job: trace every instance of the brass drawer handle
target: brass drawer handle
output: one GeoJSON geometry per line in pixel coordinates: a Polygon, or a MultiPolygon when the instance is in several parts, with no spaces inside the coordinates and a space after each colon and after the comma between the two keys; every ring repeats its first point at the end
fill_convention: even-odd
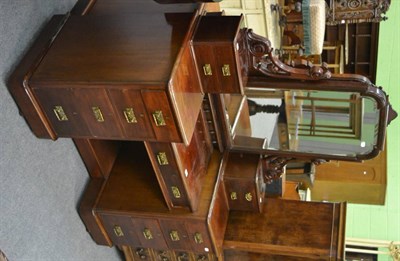
{"type": "Polygon", "coordinates": [[[166,124],[162,111],[158,110],[159,111],[156,111],[152,114],[154,121],[157,127],[158,126],[165,126],[166,124]]]}
{"type": "Polygon", "coordinates": [[[211,65],[209,64],[205,64],[203,67],[203,69],[204,75],[209,76],[213,75],[212,74],[212,72],[211,65]]]}
{"type": "Polygon", "coordinates": [[[230,69],[230,68],[229,64],[224,64],[222,67],[222,72],[223,76],[231,76],[230,69]]]}
{"type": "Polygon", "coordinates": [[[173,230],[169,232],[169,234],[172,241],[179,241],[180,239],[178,232],[179,231],[173,230]]]}
{"type": "Polygon", "coordinates": [[[197,244],[202,244],[204,242],[202,237],[201,233],[197,232],[194,234],[194,239],[197,244]]]}
{"type": "Polygon", "coordinates": [[[237,193],[235,192],[231,192],[230,196],[231,200],[237,200],[237,193]]]}
{"type": "Polygon", "coordinates": [[[137,123],[136,115],[135,114],[133,108],[125,108],[123,112],[126,120],[128,124],[129,123],[137,123]]]}
{"type": "Polygon", "coordinates": [[[122,228],[120,226],[116,225],[113,229],[115,234],[117,237],[121,237],[125,235],[124,234],[122,228]]]}
{"type": "Polygon", "coordinates": [[[156,157],[157,157],[157,158],[159,165],[167,165],[169,164],[167,156],[168,155],[164,152],[159,152],[156,157]]]}
{"type": "Polygon", "coordinates": [[[143,234],[146,240],[150,240],[153,239],[153,236],[150,230],[151,229],[145,228],[143,232],[143,234]]]}
{"type": "Polygon", "coordinates": [[[181,194],[179,188],[175,186],[172,186],[171,189],[174,197],[177,198],[181,198],[181,194]]]}
{"type": "Polygon", "coordinates": [[[95,106],[91,108],[93,109],[92,110],[95,118],[97,122],[104,122],[104,118],[102,113],[99,107],[95,106]]]}
{"type": "Polygon", "coordinates": [[[250,202],[251,200],[252,202],[252,195],[250,192],[245,194],[245,199],[250,202]]]}
{"type": "Polygon", "coordinates": [[[68,118],[64,111],[62,106],[54,106],[54,109],[53,110],[56,116],[59,121],[68,121],[68,118]]]}

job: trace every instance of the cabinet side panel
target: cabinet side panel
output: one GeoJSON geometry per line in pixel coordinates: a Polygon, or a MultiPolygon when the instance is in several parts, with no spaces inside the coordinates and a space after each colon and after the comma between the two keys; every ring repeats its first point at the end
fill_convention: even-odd
{"type": "Polygon", "coordinates": [[[52,17],[50,21],[41,32],[36,40],[9,77],[7,85],[10,92],[18,106],[21,114],[22,114],[35,135],[40,138],[55,138],[54,134],[46,121],[43,114],[37,106],[35,98],[31,95],[26,77],[34,68],[34,66],[37,61],[44,53],[48,47],[51,41],[51,38],[57,33],[63,22],[64,16],[60,15],[57,15],[52,17]]]}
{"type": "Polygon", "coordinates": [[[85,225],[87,230],[93,239],[97,244],[110,246],[112,245],[111,241],[107,235],[99,219],[95,213],[94,214],[94,209],[97,203],[98,196],[101,192],[103,185],[104,179],[99,179],[93,178],[95,179],[91,179],[87,186],[81,199],[79,207],[79,214],[82,220],[85,225]]]}

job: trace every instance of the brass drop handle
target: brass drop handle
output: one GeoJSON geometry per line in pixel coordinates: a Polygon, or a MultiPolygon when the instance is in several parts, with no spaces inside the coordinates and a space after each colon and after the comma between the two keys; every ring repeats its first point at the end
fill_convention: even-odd
{"type": "Polygon", "coordinates": [[[93,114],[97,122],[104,122],[104,118],[102,112],[100,108],[96,106],[93,106],[92,109],[93,114]]]}
{"type": "Polygon", "coordinates": [[[151,230],[150,232],[150,229],[146,228],[143,230],[143,234],[146,240],[150,240],[154,238],[153,237],[151,230]]]}
{"type": "Polygon", "coordinates": [[[202,237],[201,233],[197,232],[194,234],[194,239],[197,244],[202,244],[204,242],[202,237]]]}
{"type": "Polygon", "coordinates": [[[235,192],[231,192],[230,196],[231,200],[237,200],[237,193],[235,192]]]}
{"type": "Polygon", "coordinates": [[[211,65],[209,64],[205,64],[203,67],[203,69],[204,75],[209,76],[213,75],[212,74],[212,72],[211,65]]]}
{"type": "Polygon", "coordinates": [[[55,105],[53,110],[56,116],[59,121],[68,121],[68,118],[64,111],[63,107],[58,105],[56,107],[55,105]]]}
{"type": "Polygon", "coordinates": [[[250,202],[251,200],[252,202],[252,195],[250,192],[245,194],[245,199],[250,202]]]}
{"type": "Polygon", "coordinates": [[[128,124],[129,123],[137,123],[137,119],[135,114],[133,108],[125,108],[123,111],[125,118],[128,124]]]}
{"type": "Polygon", "coordinates": [[[230,68],[229,64],[224,64],[222,67],[222,72],[223,76],[228,77],[226,76],[231,76],[230,69],[230,68]]]}
{"type": "Polygon", "coordinates": [[[159,164],[159,165],[164,166],[162,165],[167,165],[169,164],[166,152],[159,152],[158,154],[157,152],[156,158],[157,156],[157,160],[159,164]]]}
{"type": "Polygon", "coordinates": [[[124,235],[123,231],[121,227],[117,225],[115,225],[113,229],[115,234],[118,238],[119,237],[125,236],[124,235]]]}
{"type": "Polygon", "coordinates": [[[179,241],[180,239],[178,231],[174,230],[171,230],[169,234],[172,241],[179,241]]]}
{"type": "Polygon", "coordinates": [[[181,198],[181,194],[179,188],[175,186],[172,186],[171,188],[174,198],[181,198]]]}
{"type": "Polygon", "coordinates": [[[156,126],[165,126],[166,124],[163,114],[161,110],[158,110],[156,111],[152,114],[153,118],[154,121],[156,126]]]}

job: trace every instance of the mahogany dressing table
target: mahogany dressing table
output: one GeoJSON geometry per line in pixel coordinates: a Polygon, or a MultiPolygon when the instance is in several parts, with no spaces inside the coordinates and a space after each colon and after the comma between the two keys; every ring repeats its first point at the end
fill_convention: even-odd
{"type": "MultiPolygon", "coordinates": [[[[269,82],[280,88],[275,79],[283,79],[298,89],[304,89],[301,80],[313,86],[321,79],[329,87],[331,74],[323,67],[297,69],[281,64],[271,56],[267,40],[260,38],[242,26],[242,17],[224,17],[219,13],[206,14],[205,5],[192,4],[162,5],[149,1],[79,1],[70,14],[54,16],[10,77],[9,90],[36,137],[56,139],[62,137],[73,139],[91,178],[80,202],[79,213],[88,231],[97,244],[120,247],[128,260],[235,260],[239,257],[256,260],[268,257],[286,261],[289,255],[294,260],[336,260],[344,257],[345,203],[293,202],[265,198],[265,183],[278,178],[285,163],[292,158],[319,159],[323,154],[284,150],[273,152],[249,137],[245,139],[253,146],[235,146],[224,102],[236,95],[246,96],[246,86],[264,85],[269,82]],[[270,57],[269,64],[264,61],[265,57],[270,57]]],[[[379,106],[376,145],[367,155],[354,154],[349,160],[357,160],[378,154],[387,122],[387,113],[391,112],[383,90],[373,97],[379,106]]],[[[361,79],[350,76],[354,90],[366,95],[375,87],[361,79]]],[[[248,122],[248,112],[243,119],[243,123],[248,122]]],[[[338,77],[340,83],[347,80],[338,77]]]]}

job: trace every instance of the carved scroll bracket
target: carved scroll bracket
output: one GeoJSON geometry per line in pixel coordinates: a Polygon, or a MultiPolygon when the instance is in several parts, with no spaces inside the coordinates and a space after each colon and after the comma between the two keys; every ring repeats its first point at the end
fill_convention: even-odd
{"type": "MultiPolygon", "coordinates": [[[[266,157],[261,160],[263,160],[262,164],[263,168],[263,174],[264,182],[268,184],[272,183],[275,180],[279,179],[282,175],[284,172],[284,168],[289,161],[294,160],[296,159],[294,158],[289,157],[271,156],[266,156],[266,157]]],[[[307,160],[316,165],[319,165],[327,162],[327,160],[321,159],[314,159],[310,160],[307,160]]]]}
{"type": "Polygon", "coordinates": [[[295,68],[286,64],[279,60],[279,58],[273,54],[273,49],[269,40],[256,34],[249,28],[244,29],[245,39],[249,55],[250,66],[257,71],[265,75],[276,78],[287,78],[301,80],[317,80],[326,79],[331,77],[331,72],[327,69],[327,64],[323,63],[322,66],[315,66],[310,63],[304,68],[295,68]]]}

